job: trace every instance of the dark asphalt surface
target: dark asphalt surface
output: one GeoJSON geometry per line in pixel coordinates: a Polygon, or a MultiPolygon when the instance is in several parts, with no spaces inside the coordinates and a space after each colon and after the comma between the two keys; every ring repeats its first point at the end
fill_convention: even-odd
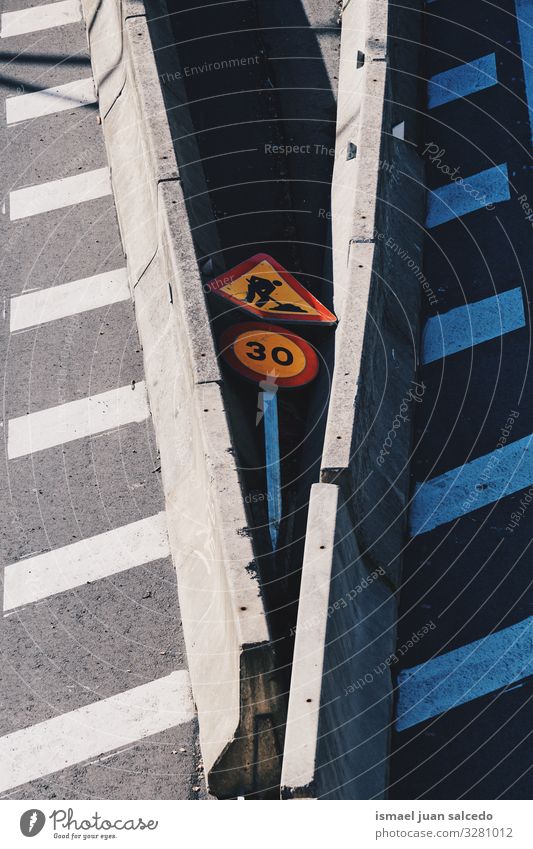
{"type": "MultiPolygon", "coordinates": [[[[519,286],[523,290],[526,327],[422,367],[419,376],[427,390],[417,410],[412,475],[413,485],[495,450],[511,410],[518,411],[509,441],[531,435],[533,418],[533,383],[529,307],[533,284],[533,230],[517,199],[522,193],[533,199],[533,158],[520,47],[513,2],[465,4],[456,0],[436,0],[426,6],[423,79],[495,51],[499,84],[443,105],[419,116],[423,127],[421,153],[426,145],[436,144],[442,152],[433,164],[426,155],[427,183],[432,190],[449,181],[439,168],[439,161],[467,176],[507,161],[511,200],[496,204],[494,210],[481,209],[428,231],[425,247],[425,273],[439,302],[433,308],[423,298],[424,319],[519,286]]],[[[409,668],[527,618],[532,613],[531,562],[533,511],[526,514],[512,534],[505,529],[525,493],[521,491],[413,538],[406,546],[398,645],[403,645],[415,631],[432,621],[437,626],[403,656],[394,671],[409,668]]],[[[394,735],[389,797],[399,799],[527,799],[532,793],[533,682],[530,678],[517,687],[503,688],[394,735]]]]}

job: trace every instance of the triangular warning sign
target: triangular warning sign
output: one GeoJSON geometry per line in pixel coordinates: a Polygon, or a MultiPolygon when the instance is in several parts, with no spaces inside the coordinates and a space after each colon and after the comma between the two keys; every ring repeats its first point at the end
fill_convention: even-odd
{"type": "Polygon", "coordinates": [[[333,325],[337,323],[336,316],[323,305],[274,259],[268,255],[262,253],[255,255],[212,281],[208,285],[209,290],[262,319],[290,323],[301,323],[333,325]]]}

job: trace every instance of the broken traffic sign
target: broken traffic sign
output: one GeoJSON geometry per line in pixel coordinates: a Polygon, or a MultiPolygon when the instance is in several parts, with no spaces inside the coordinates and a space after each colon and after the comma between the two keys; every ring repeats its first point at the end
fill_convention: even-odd
{"type": "Polygon", "coordinates": [[[210,291],[226,299],[235,305],[246,310],[259,318],[271,321],[332,325],[337,323],[336,316],[323,305],[271,256],[260,252],[207,284],[210,291]]]}

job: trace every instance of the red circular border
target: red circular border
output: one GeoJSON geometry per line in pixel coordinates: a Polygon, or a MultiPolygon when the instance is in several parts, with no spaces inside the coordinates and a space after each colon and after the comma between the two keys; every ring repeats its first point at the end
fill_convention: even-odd
{"type": "Polygon", "coordinates": [[[266,375],[262,375],[246,367],[235,355],[233,349],[233,343],[239,336],[248,331],[271,332],[289,338],[300,347],[304,355],[306,362],[304,369],[297,375],[286,378],[278,378],[274,384],[280,388],[295,388],[305,385],[310,382],[317,376],[319,368],[319,360],[314,348],[305,340],[295,333],[279,326],[260,321],[239,323],[225,330],[220,337],[221,354],[229,365],[242,376],[257,383],[266,380],[266,375]]]}

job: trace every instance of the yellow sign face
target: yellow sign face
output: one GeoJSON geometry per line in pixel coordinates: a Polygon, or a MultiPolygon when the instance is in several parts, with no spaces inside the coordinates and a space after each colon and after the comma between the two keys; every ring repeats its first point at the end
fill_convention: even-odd
{"type": "Polygon", "coordinates": [[[243,306],[250,306],[261,312],[273,316],[306,316],[318,318],[321,314],[297,292],[267,260],[262,260],[243,274],[231,281],[227,285],[220,287],[220,291],[242,302],[243,306]]]}
{"type": "Polygon", "coordinates": [[[265,382],[283,388],[296,388],[310,382],[316,377],[319,367],[318,357],[313,347],[305,340],[291,331],[280,329],[274,325],[257,322],[247,322],[229,327],[222,333],[220,343],[222,356],[231,367],[242,376],[257,383],[265,382]]]}
{"type": "Polygon", "coordinates": [[[303,351],[296,342],[284,335],[268,331],[255,330],[245,332],[236,339],[233,345],[233,351],[236,359],[249,369],[273,381],[283,378],[290,378],[295,377],[303,371],[306,365],[306,358],[303,351]]]}

